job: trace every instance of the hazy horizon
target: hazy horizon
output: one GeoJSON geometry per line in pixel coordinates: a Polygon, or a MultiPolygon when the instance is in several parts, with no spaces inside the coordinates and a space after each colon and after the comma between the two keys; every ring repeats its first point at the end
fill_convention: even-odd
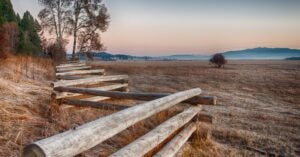
{"type": "MultiPolygon", "coordinates": [[[[130,0],[132,1],[116,0],[112,1],[104,0],[105,3],[111,16],[111,21],[110,26],[107,32],[102,33],[102,39],[109,52],[114,54],[119,53],[134,55],[139,55],[158,56],[180,54],[206,54],[259,47],[271,47],[273,48],[284,47],[296,49],[300,49],[300,20],[300,1],[294,0],[288,0],[284,1],[278,0],[255,0],[249,1],[227,0],[222,1],[212,0],[208,1],[204,0],[189,0],[185,1],[173,0],[166,0],[162,1],[156,0],[151,1],[143,0],[130,0]]],[[[42,7],[38,5],[37,0],[12,0],[15,11],[21,14],[28,9],[35,17],[42,7]]],[[[71,45],[68,45],[68,51],[71,51],[71,45]]]]}

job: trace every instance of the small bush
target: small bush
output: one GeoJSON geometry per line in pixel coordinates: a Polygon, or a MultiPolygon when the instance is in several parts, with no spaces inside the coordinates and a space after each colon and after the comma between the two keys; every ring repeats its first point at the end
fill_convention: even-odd
{"type": "Polygon", "coordinates": [[[219,53],[214,55],[213,56],[210,60],[210,64],[211,63],[217,67],[219,68],[224,67],[224,66],[227,62],[225,58],[222,54],[219,53]]]}
{"type": "Polygon", "coordinates": [[[60,47],[57,43],[52,43],[48,45],[46,49],[47,53],[52,59],[55,64],[59,64],[65,61],[66,59],[66,53],[64,49],[60,47]]]}

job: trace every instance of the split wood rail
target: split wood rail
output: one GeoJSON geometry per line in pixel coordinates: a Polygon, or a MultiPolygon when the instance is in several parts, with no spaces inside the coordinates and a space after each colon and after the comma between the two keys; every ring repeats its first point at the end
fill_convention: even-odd
{"type": "MultiPolygon", "coordinates": [[[[53,88],[52,98],[64,104],[114,110],[117,112],[90,122],[56,135],[35,142],[25,147],[22,156],[27,157],[69,157],[77,155],[92,148],[110,138],[125,130],[133,125],[154,115],[160,112],[168,109],[180,103],[186,103],[191,104],[186,109],[162,123],[149,132],[134,141],[116,152],[110,155],[110,157],[140,157],[150,152],[158,146],[164,143],[163,148],[157,152],[152,156],[159,157],[171,157],[176,155],[184,144],[196,130],[197,121],[192,119],[202,117],[199,113],[202,109],[202,105],[216,105],[216,97],[207,97],[200,95],[202,91],[198,88],[188,90],[175,93],[141,93],[128,91],[128,75],[105,76],[105,69],[92,69],[92,67],[82,63],[72,63],[60,65],[56,67],[56,75],[59,80],[51,84],[53,88]],[[146,102],[133,106],[127,106],[120,104],[113,104],[100,102],[109,98],[138,100],[146,102]],[[92,87],[88,88],[79,86],[95,85],[101,83],[100,87],[92,87]],[[67,79],[63,79],[62,76],[72,76],[67,79]],[[81,98],[79,97],[87,95],[91,96],[87,98],[81,98]],[[89,75],[89,77],[83,77],[83,75],[89,75]]],[[[208,115],[204,121],[211,121],[212,117],[208,115]]]]}

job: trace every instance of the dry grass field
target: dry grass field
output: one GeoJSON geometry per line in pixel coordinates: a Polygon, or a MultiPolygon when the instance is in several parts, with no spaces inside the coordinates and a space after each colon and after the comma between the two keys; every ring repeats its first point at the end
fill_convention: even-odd
{"type": "Polygon", "coordinates": [[[254,153],[260,150],[271,154],[270,155],[276,154],[280,156],[300,156],[300,61],[231,61],[222,69],[214,68],[205,61],[179,61],[161,62],[157,61],[149,62],[96,62],[93,64],[102,67],[112,74],[128,74],[130,77],[130,86],[132,91],[159,92],[173,92],[198,87],[202,89],[204,95],[213,95],[218,97],[218,106],[206,106],[205,109],[216,118],[212,128],[212,140],[208,144],[214,147],[207,148],[197,141],[192,142],[192,150],[185,152],[185,156],[210,156],[214,155],[219,156],[246,156],[261,155],[258,153],[254,153]],[[209,152],[208,153],[202,152],[203,149],[209,152]],[[217,154],[208,154],[217,151],[217,154]]]}
{"type": "MultiPolygon", "coordinates": [[[[222,69],[214,68],[206,62],[175,61],[171,62],[138,62],[130,61],[126,62],[92,62],[94,66],[106,68],[107,74],[127,74],[130,78],[130,91],[161,92],[175,92],[200,86],[204,95],[213,95],[218,97],[218,106],[205,106],[205,110],[215,117],[214,123],[211,127],[212,135],[210,139],[196,138],[186,145],[180,155],[185,157],[210,156],[262,156],[258,150],[281,156],[300,156],[300,62],[294,61],[231,61],[222,69]]],[[[114,112],[96,109],[73,107],[58,110],[55,105],[51,104],[50,98],[51,92],[50,83],[54,78],[54,73],[51,61],[44,59],[21,57],[16,57],[0,62],[0,156],[20,156],[23,146],[32,142],[64,131],[75,126],[94,120],[114,112]]],[[[139,123],[89,151],[80,156],[106,156],[129,143],[183,108],[179,106],[154,116],[147,120],[139,123]]],[[[114,103],[131,104],[138,103],[129,100],[124,101],[112,100],[114,103]]]]}

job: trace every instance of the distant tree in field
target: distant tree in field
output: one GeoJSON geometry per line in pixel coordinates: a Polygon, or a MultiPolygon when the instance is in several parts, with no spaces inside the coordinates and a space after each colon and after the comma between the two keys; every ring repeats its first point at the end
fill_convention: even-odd
{"type": "Polygon", "coordinates": [[[227,62],[224,56],[222,55],[224,54],[219,53],[214,55],[213,56],[210,60],[210,63],[214,64],[216,67],[220,68],[226,64],[227,62]]]}
{"type": "Polygon", "coordinates": [[[41,22],[41,26],[46,30],[48,30],[50,34],[54,33],[56,38],[56,43],[55,45],[59,47],[59,50],[55,53],[52,55],[57,55],[61,57],[53,57],[55,58],[59,58],[60,61],[65,60],[65,56],[66,52],[65,52],[64,48],[66,44],[66,40],[63,35],[69,35],[71,31],[70,30],[70,25],[69,20],[72,15],[72,13],[69,9],[69,8],[71,4],[71,0],[39,0],[40,4],[45,8],[39,12],[38,16],[41,22]]]}
{"type": "Polygon", "coordinates": [[[23,17],[20,22],[19,26],[20,30],[20,36],[19,53],[27,54],[32,55],[41,55],[41,41],[39,35],[40,27],[38,22],[33,17],[30,13],[31,12],[26,11],[23,16],[23,17]]]}
{"type": "Polygon", "coordinates": [[[102,0],[72,0],[72,2],[73,8],[71,9],[73,14],[72,18],[70,18],[70,22],[72,26],[73,44],[72,57],[74,60],[77,46],[77,40],[79,40],[79,45],[78,47],[80,52],[86,53],[89,57],[88,53],[92,50],[100,50],[104,47],[101,43],[100,34],[99,32],[103,32],[107,30],[109,23],[109,16],[107,10],[107,9],[103,3],[102,5],[102,0]]]}

